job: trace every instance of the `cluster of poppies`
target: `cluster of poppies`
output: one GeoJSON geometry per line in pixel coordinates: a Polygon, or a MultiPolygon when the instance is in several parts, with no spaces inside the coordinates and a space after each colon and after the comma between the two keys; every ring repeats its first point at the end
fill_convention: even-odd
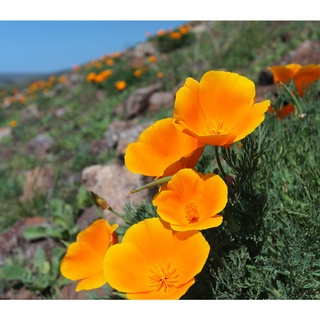
{"type": "MultiPolygon", "coordinates": [[[[320,78],[320,65],[310,64],[302,66],[302,65],[296,63],[292,63],[287,65],[276,65],[268,68],[273,73],[273,79],[276,84],[283,87],[287,84],[293,82],[295,89],[292,93],[294,96],[298,96],[303,97],[308,90],[310,90],[311,84],[317,82],[320,78]]],[[[269,112],[273,114],[282,120],[287,116],[295,112],[298,105],[295,106],[291,103],[286,103],[281,106],[273,108],[269,106],[269,112]]],[[[300,112],[303,110],[299,110],[300,112]]]]}
{"type": "Polygon", "coordinates": [[[77,241],[71,244],[61,262],[61,272],[64,277],[78,282],[76,290],[90,290],[98,288],[108,283],[112,288],[125,295],[129,299],[180,299],[195,282],[195,276],[201,272],[209,256],[210,246],[202,234],[202,230],[217,227],[223,222],[223,211],[228,201],[228,188],[223,178],[213,173],[204,174],[196,171],[195,167],[203,152],[206,145],[218,146],[229,146],[250,134],[262,123],[270,103],[269,99],[255,104],[255,86],[252,81],[236,73],[223,71],[209,71],[204,74],[199,82],[192,78],[187,78],[184,85],[177,91],[174,106],[173,117],[159,120],[143,131],[138,140],[128,145],[125,156],[125,165],[130,172],[154,178],[154,182],[161,182],[157,193],[151,202],[157,209],[158,217],[147,219],[129,227],[119,244],[116,232],[118,225],[110,225],[106,220],[100,219],[78,234],[77,241]]]}

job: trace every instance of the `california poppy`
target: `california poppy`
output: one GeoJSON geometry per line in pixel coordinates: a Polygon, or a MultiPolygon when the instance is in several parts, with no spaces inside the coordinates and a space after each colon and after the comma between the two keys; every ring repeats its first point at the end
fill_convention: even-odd
{"type": "Polygon", "coordinates": [[[87,76],[87,78],[86,78],[88,82],[90,82],[95,81],[96,75],[96,73],[94,72],[90,72],[87,76]]]}
{"type": "Polygon", "coordinates": [[[116,82],[115,85],[116,89],[119,91],[121,91],[125,89],[127,84],[126,85],[126,81],[120,80],[116,82]]]}
{"type": "Polygon", "coordinates": [[[258,103],[254,103],[255,93],[255,86],[253,82],[245,77],[234,73],[223,71],[210,71],[205,73],[199,82],[191,78],[187,78],[183,87],[178,90],[176,97],[174,108],[174,125],[181,131],[200,140],[202,142],[209,145],[220,146],[229,145],[237,141],[242,139],[255,130],[265,118],[265,114],[271,101],[267,100],[258,103]]]}
{"type": "Polygon", "coordinates": [[[170,223],[172,229],[177,231],[196,230],[201,230],[219,226],[222,222],[222,217],[219,213],[223,210],[227,203],[227,193],[228,189],[226,184],[220,176],[213,174],[203,174],[192,169],[182,169],[174,175],[170,181],[163,185],[155,196],[152,203],[157,207],[157,212],[162,219],[170,223]]]}
{"type": "Polygon", "coordinates": [[[133,142],[128,145],[125,154],[125,164],[128,170],[135,173],[158,178],[171,175],[183,168],[193,168],[197,163],[204,149],[204,144],[198,140],[181,132],[175,128],[172,118],[166,118],[156,122],[142,132],[137,142],[133,142]]]}
{"type": "Polygon", "coordinates": [[[118,243],[118,239],[115,231],[118,227],[117,223],[111,226],[105,219],[99,219],[94,222],[84,230],[79,233],[77,237],[77,241],[69,245],[66,253],[62,260],[60,267],[60,271],[65,278],[75,281],[79,281],[76,288],[76,291],[85,290],[90,290],[98,288],[108,283],[103,270],[103,263],[105,255],[111,245],[118,243]]]}
{"type": "Polygon", "coordinates": [[[268,68],[273,74],[275,84],[276,83],[280,82],[287,83],[293,80],[294,83],[300,96],[304,96],[304,90],[308,90],[310,83],[314,82],[320,79],[320,65],[309,64],[302,67],[300,64],[292,64],[284,65],[276,65],[268,68]]]}
{"type": "Polygon", "coordinates": [[[10,126],[12,127],[16,127],[17,126],[17,122],[15,120],[11,120],[13,121],[10,121],[10,126]]]}
{"type": "Polygon", "coordinates": [[[104,264],[105,276],[108,280],[109,285],[118,291],[126,293],[127,299],[154,299],[158,300],[163,299],[178,299],[184,295],[187,291],[195,282],[195,277],[202,269],[208,257],[210,246],[199,231],[174,232],[169,225],[158,218],[150,218],[131,226],[127,231],[122,239],[122,243],[112,246],[108,251],[105,257],[104,264]]]}

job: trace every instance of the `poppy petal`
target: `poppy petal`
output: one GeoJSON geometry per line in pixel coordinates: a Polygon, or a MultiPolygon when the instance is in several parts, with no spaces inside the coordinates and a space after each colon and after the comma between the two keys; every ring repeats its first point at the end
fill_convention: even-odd
{"type": "MultiPolygon", "coordinates": [[[[204,74],[200,82],[200,101],[203,112],[207,118],[217,122],[222,121],[221,125],[224,130],[231,130],[237,122],[246,114],[253,104],[255,95],[255,87],[253,82],[245,77],[241,76],[236,73],[220,71],[209,71],[204,74]]],[[[219,126],[221,124],[217,123],[215,124],[219,126]]]]}
{"type": "Polygon", "coordinates": [[[194,166],[201,155],[203,144],[196,139],[184,134],[175,128],[173,122],[173,118],[167,118],[156,122],[148,128],[140,135],[139,140],[128,145],[125,156],[125,164],[129,171],[139,174],[158,177],[163,176],[165,172],[171,175],[174,168],[179,170],[182,164],[184,166],[194,166]],[[166,169],[171,166],[171,170],[166,169]]]}
{"type": "Polygon", "coordinates": [[[238,123],[234,129],[234,130],[237,134],[236,138],[232,141],[234,142],[238,141],[242,139],[251,133],[264,121],[265,117],[265,112],[268,111],[268,107],[270,106],[270,100],[266,100],[259,103],[254,104],[254,105],[249,111],[243,119],[238,123]]]}
{"type": "MultiPolygon", "coordinates": [[[[137,247],[137,246],[131,243],[122,243],[113,246],[109,249],[105,257],[104,264],[104,272],[105,276],[108,280],[108,282],[112,287],[121,292],[141,292],[148,291],[148,286],[149,282],[148,276],[149,266],[145,258],[145,257],[137,247]]],[[[149,291],[151,291],[150,287],[149,291]]]]}

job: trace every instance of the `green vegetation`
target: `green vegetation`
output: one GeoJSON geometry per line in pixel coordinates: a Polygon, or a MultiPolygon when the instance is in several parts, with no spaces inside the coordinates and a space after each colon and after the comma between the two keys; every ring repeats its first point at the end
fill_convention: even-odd
{"type": "MultiPolygon", "coordinates": [[[[97,154],[89,151],[93,141],[103,139],[107,128],[113,121],[125,119],[125,115],[121,113],[114,115],[115,108],[126,100],[134,90],[161,81],[164,90],[171,91],[189,76],[198,80],[204,72],[213,69],[223,69],[239,73],[258,83],[259,72],[267,67],[308,39],[320,41],[320,23],[311,21],[283,22],[279,21],[221,22],[192,22],[192,26],[202,24],[206,27],[202,33],[191,33],[174,45],[168,37],[160,40],[155,37],[147,40],[154,44],[159,53],[155,62],[150,64],[147,56],[143,65],[148,69],[138,78],[133,76],[132,57],[128,54],[115,59],[114,74],[102,82],[94,83],[87,80],[88,73],[101,71],[93,64],[73,72],[82,79],[74,86],[56,81],[46,91],[42,87],[27,95],[27,102],[13,101],[7,108],[3,102],[0,111],[0,128],[7,127],[13,119],[18,125],[12,128],[12,135],[0,140],[0,234],[6,231],[17,222],[26,217],[45,217],[52,222],[50,227],[30,227],[25,230],[25,239],[34,240],[49,237],[57,241],[57,246],[51,257],[46,256],[40,248],[33,261],[23,261],[20,256],[12,255],[0,268],[0,296],[7,290],[25,286],[41,299],[57,299],[61,288],[69,282],[59,274],[59,262],[68,243],[74,241],[79,231],[75,223],[81,212],[94,204],[79,178],[83,169],[93,164],[107,164],[116,158],[114,150],[101,149],[97,154]],[[31,201],[22,201],[25,172],[39,166],[51,165],[55,169],[54,188],[47,194],[39,194],[31,201]],[[47,156],[42,159],[29,151],[28,142],[41,133],[45,133],[53,139],[54,143],[47,156]],[[114,83],[118,80],[125,80],[128,86],[122,91],[115,90],[114,83]],[[33,117],[26,110],[32,103],[38,106],[38,115],[33,117]],[[165,78],[157,78],[158,72],[163,74],[165,78]],[[57,110],[62,110],[61,116],[57,116],[57,110]]],[[[320,175],[317,169],[320,159],[320,103],[318,98],[319,84],[315,83],[310,92],[298,100],[306,116],[296,117],[292,114],[282,120],[269,114],[257,130],[242,141],[242,146],[219,150],[225,169],[235,179],[230,189],[230,201],[224,213],[224,222],[222,226],[203,233],[213,249],[204,270],[198,275],[196,283],[183,298],[204,299],[320,299],[320,175]]],[[[136,208],[126,207],[127,226],[156,214],[153,207],[146,204],[136,208]]],[[[212,150],[208,148],[197,165],[203,171],[218,170],[212,150]]],[[[276,95],[268,97],[273,107],[294,102],[288,92],[278,89],[276,95]]],[[[160,110],[156,115],[142,115],[140,121],[153,120],[168,116],[168,110],[160,110]]],[[[1,100],[13,96],[14,88],[7,86],[0,94],[1,100]]],[[[115,299],[119,298],[108,293],[105,298],[115,299]]],[[[28,86],[20,91],[28,91],[28,86]]]]}

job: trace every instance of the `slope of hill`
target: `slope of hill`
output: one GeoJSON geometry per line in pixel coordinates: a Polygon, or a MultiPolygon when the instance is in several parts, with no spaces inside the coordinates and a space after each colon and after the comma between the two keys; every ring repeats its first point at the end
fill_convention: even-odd
{"type": "Polygon", "coordinates": [[[9,90],[9,91],[13,89],[22,89],[26,87],[33,82],[38,81],[45,79],[47,79],[51,76],[59,77],[59,76],[68,72],[70,72],[70,70],[64,70],[57,72],[48,74],[42,73],[4,73],[0,74],[0,90],[9,90]]]}
{"type": "MultiPolygon", "coordinates": [[[[270,99],[273,108],[292,102],[292,97],[275,86],[268,66],[292,63],[319,64],[320,22],[308,21],[225,21],[212,22],[196,21],[184,26],[173,35],[160,34],[124,52],[110,54],[70,71],[42,78],[35,78],[27,85],[13,86],[10,77],[2,77],[10,85],[0,91],[0,254],[0,296],[6,299],[63,299],[118,298],[107,285],[96,292],[75,293],[74,283],[62,277],[59,270],[59,264],[66,249],[65,245],[75,240],[78,233],[100,216],[120,225],[119,234],[120,239],[130,225],[156,213],[148,204],[157,191],[154,187],[127,198],[130,191],[152,181],[152,177],[128,173],[124,165],[124,156],[127,145],[132,142],[154,121],[172,116],[175,94],[188,76],[199,80],[207,70],[226,70],[238,73],[250,79],[256,84],[257,100],[270,99]],[[125,216],[127,220],[121,219],[111,211],[103,211],[96,206],[89,191],[93,191],[108,200],[115,211],[125,216]]],[[[282,121],[268,113],[265,121],[259,130],[243,143],[238,160],[220,150],[227,173],[243,183],[243,187],[234,187],[234,206],[226,208],[234,213],[236,224],[240,225],[240,230],[231,230],[229,224],[205,234],[214,251],[202,273],[197,278],[197,284],[188,291],[184,298],[189,299],[319,299],[319,208],[319,174],[316,169],[319,151],[316,141],[319,136],[319,113],[316,90],[298,100],[309,116],[289,117],[282,121]],[[255,156],[259,164],[254,167],[251,161],[255,156]],[[246,152],[251,156],[247,158],[241,152],[246,152]]],[[[211,171],[218,165],[210,154],[206,153],[196,167],[211,171]]]]}

